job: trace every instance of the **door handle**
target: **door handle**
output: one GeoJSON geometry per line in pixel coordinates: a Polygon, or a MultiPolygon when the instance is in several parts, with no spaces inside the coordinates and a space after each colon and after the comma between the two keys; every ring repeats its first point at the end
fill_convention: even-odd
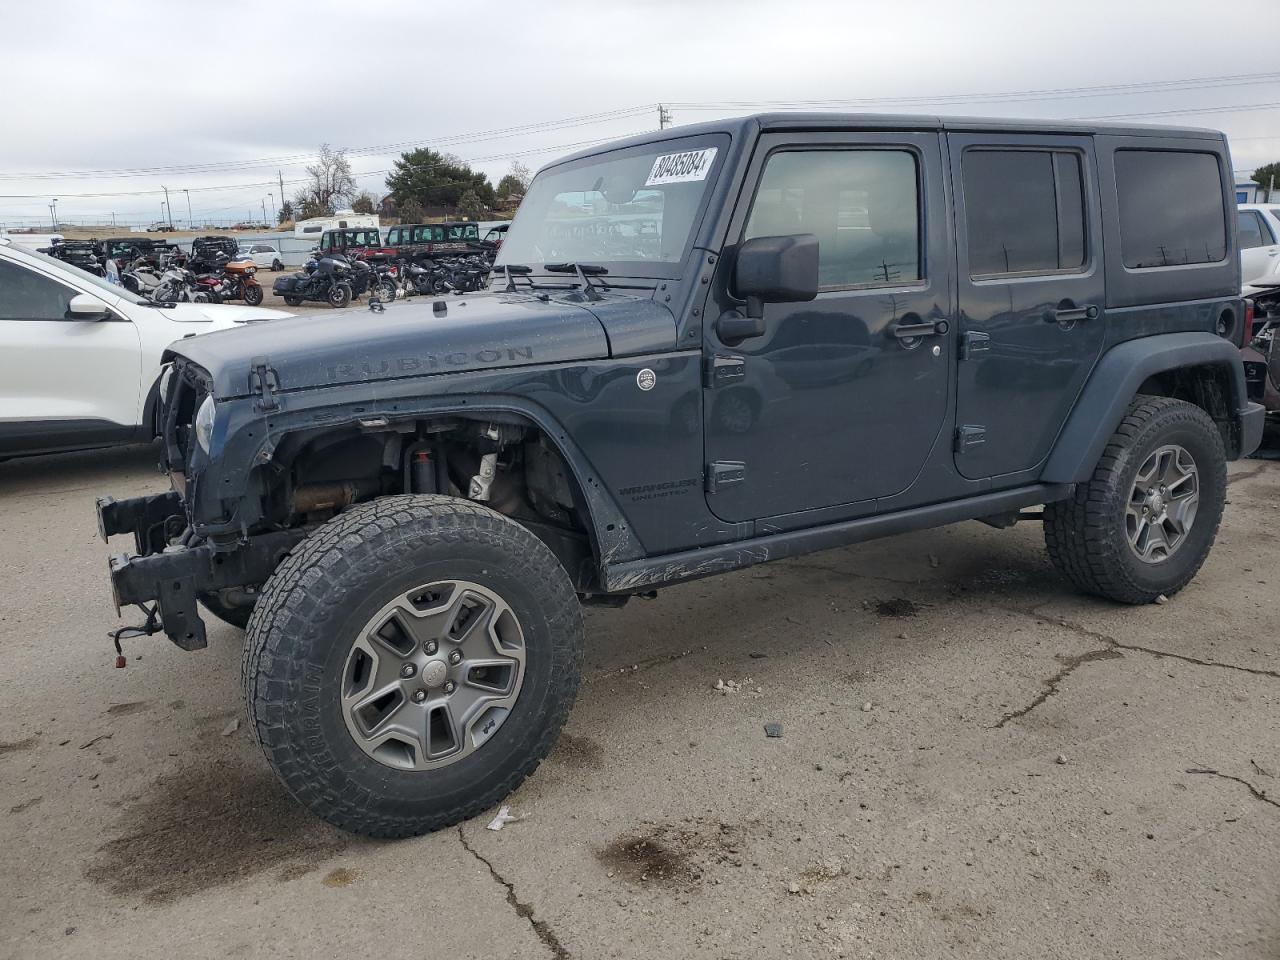
{"type": "Polygon", "coordinates": [[[1045,321],[1051,323],[1064,323],[1096,319],[1099,314],[1098,306],[1089,305],[1078,308],[1060,308],[1047,310],[1044,316],[1045,321]]]}
{"type": "Polygon", "coordinates": [[[899,339],[911,339],[929,336],[944,335],[949,331],[948,321],[944,320],[916,323],[905,323],[896,325],[893,329],[893,335],[899,339]]]}

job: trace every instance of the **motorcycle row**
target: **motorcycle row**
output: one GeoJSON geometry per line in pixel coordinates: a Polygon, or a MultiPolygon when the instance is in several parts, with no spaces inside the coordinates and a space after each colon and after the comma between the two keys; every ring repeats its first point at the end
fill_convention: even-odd
{"type": "Polygon", "coordinates": [[[149,240],[63,241],[42,251],[95,274],[155,303],[195,302],[208,303],[241,300],[252,307],[261,304],[264,298],[264,290],[255,278],[257,267],[251,260],[240,258],[235,240],[229,237],[202,237],[194,239],[189,256],[176,245],[149,240]]]}
{"type": "Polygon", "coordinates": [[[490,260],[482,254],[419,262],[407,258],[367,260],[350,258],[341,254],[309,259],[302,272],[276,279],[272,290],[291,307],[306,301],[327,303],[336,308],[346,307],[353,299],[367,293],[383,303],[410,296],[473,292],[484,289],[491,266],[490,260]]]}
{"type": "MultiPolygon", "coordinates": [[[[228,236],[195,237],[189,255],[173,244],[144,238],[60,242],[42,251],[104,278],[156,303],[241,301],[256,307],[264,301],[264,289],[256,278],[257,267],[252,260],[241,256],[236,239],[228,236]]],[[[493,252],[478,253],[437,259],[391,258],[360,259],[337,253],[311,256],[301,272],[276,278],[272,290],[289,306],[297,306],[305,301],[325,303],[338,309],[367,294],[384,303],[400,298],[474,292],[485,288],[492,265],[493,252]]]]}

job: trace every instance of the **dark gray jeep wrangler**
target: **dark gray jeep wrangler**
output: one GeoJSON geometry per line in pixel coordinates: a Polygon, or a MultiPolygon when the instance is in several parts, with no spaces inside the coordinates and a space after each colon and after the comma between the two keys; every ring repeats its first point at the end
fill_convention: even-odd
{"type": "Polygon", "coordinates": [[[1264,416],[1247,398],[1238,347],[1244,331],[1227,142],[1215,131],[901,117],[785,114],[686,127],[593,149],[546,167],[530,186],[484,294],[277,321],[182,341],[169,352],[160,419],[171,494],[98,504],[102,535],[133,534],[137,554],[110,560],[117,603],[146,606],[149,626],[189,651],[207,643],[200,608],[247,631],[242,674],[251,727],[289,792],[321,816],[346,829],[392,837],[440,828],[482,811],[520,784],[551,748],[575,697],[584,647],[580,602],[616,603],[673,583],[899,532],[974,518],[1000,526],[1042,515],[1049,554],[1079,589],[1128,604],[1178,592],[1206,559],[1223,513],[1227,461],[1255,450],[1264,416]]]}

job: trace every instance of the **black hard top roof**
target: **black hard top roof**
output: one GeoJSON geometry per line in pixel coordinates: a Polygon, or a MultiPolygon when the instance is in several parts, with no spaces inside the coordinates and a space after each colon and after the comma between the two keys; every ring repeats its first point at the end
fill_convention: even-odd
{"type": "Polygon", "coordinates": [[[1224,134],[1213,129],[1157,125],[1037,119],[1019,119],[897,114],[866,114],[823,112],[777,112],[757,114],[671,128],[593,146],[554,161],[549,166],[618,148],[715,133],[738,135],[783,131],[932,130],[962,132],[1098,134],[1105,135],[1225,140],[1224,134]]]}

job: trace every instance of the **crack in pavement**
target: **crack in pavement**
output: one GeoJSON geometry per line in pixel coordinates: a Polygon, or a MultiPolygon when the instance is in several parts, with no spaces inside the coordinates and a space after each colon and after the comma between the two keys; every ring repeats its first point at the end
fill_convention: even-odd
{"type": "Polygon", "coordinates": [[[515,893],[513,884],[509,882],[498,873],[491,862],[477,851],[467,840],[460,824],[456,830],[463,848],[487,868],[492,878],[504,888],[507,902],[520,917],[528,922],[535,934],[557,960],[571,960],[571,953],[564,947],[546,922],[534,919],[532,907],[518,899],[515,893]]]}
{"type": "Polygon", "coordinates": [[[1044,689],[1027,706],[1005,713],[991,728],[1000,729],[1010,722],[1026,715],[1044,703],[1057,692],[1062,682],[1084,663],[1124,657],[1120,651],[1138,652],[1159,658],[1170,658],[1198,666],[1232,670],[1256,676],[1280,679],[1280,671],[1244,666],[1164,651],[1142,645],[1125,643],[1062,617],[1052,617],[1039,614],[1040,606],[1028,610],[1006,605],[996,605],[1001,609],[1035,619],[1039,622],[1052,623],[1077,634],[1102,643],[1103,647],[1070,657],[1058,657],[1064,666],[1045,682],[1044,689]]]}
{"type": "Polygon", "coordinates": [[[1267,796],[1266,792],[1243,778],[1221,772],[1211,768],[1201,766],[1185,769],[1186,774],[1213,776],[1222,779],[1238,783],[1246,787],[1255,798],[1260,801],[1280,808],[1280,802],[1267,796]]]}
{"type": "Polygon", "coordinates": [[[1006,724],[1031,712],[1058,692],[1059,687],[1077,668],[1086,663],[1101,660],[1123,658],[1123,654],[1110,647],[1104,647],[1073,656],[1057,658],[1063,662],[1063,667],[1053,676],[1046,681],[1044,690],[1027,705],[1017,710],[1005,713],[991,729],[1002,729],[1006,724]]]}

